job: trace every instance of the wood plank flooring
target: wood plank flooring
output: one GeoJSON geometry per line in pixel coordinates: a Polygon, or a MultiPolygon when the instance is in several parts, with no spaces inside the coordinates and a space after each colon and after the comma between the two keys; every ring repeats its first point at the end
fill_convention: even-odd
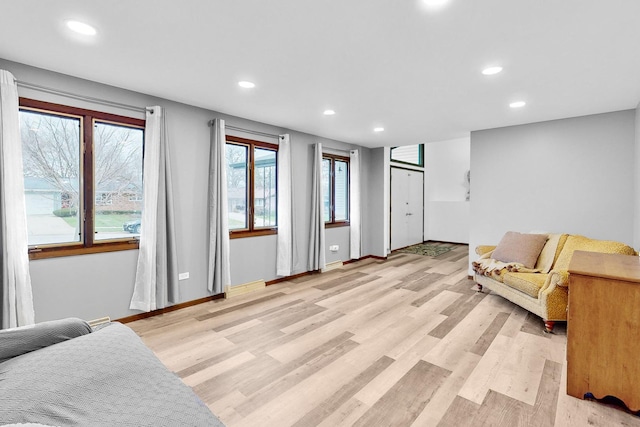
{"type": "Polygon", "coordinates": [[[437,257],[395,253],[385,261],[367,259],[325,273],[305,276],[228,300],[217,300],[129,324],[170,370],[183,379],[227,426],[537,426],[640,426],[640,418],[611,406],[566,396],[566,326],[559,323],[555,334],[543,334],[543,321],[495,294],[476,292],[468,275],[467,245],[446,244],[454,249],[437,257]]]}

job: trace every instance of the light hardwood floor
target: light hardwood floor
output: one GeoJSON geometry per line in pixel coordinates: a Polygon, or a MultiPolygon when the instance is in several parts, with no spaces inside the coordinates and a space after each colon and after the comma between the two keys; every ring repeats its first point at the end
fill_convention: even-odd
{"type": "Polygon", "coordinates": [[[273,285],[257,292],[227,300],[213,301],[129,324],[167,367],[183,379],[227,426],[605,426],[640,426],[640,418],[600,403],[580,400],[566,395],[566,326],[558,323],[555,334],[543,334],[543,321],[495,294],[476,292],[468,274],[467,245],[451,245],[455,249],[438,257],[394,253],[385,261],[367,259],[326,273],[311,275],[273,285]]]}

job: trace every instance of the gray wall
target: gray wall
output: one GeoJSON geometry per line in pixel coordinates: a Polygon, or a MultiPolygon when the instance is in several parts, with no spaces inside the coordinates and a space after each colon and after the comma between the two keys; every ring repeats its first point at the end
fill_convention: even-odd
{"type": "Polygon", "coordinates": [[[385,220],[385,214],[389,208],[388,203],[385,199],[385,192],[388,192],[388,183],[385,183],[385,178],[384,171],[388,170],[389,166],[386,157],[388,152],[383,148],[370,149],[369,174],[367,177],[369,183],[366,187],[368,192],[367,203],[363,203],[363,235],[365,238],[366,246],[370,254],[381,257],[387,257],[388,239],[388,234],[384,231],[388,229],[388,225],[385,220]]]}
{"type": "Polygon", "coordinates": [[[510,230],[525,232],[536,231],[575,233],[594,238],[622,241],[630,245],[634,245],[635,165],[635,149],[634,110],[617,112],[481,131],[471,132],[471,195],[470,260],[476,259],[474,248],[480,244],[497,244],[504,233],[510,230]]]}
{"type": "MultiPolygon", "coordinates": [[[[240,118],[68,76],[0,59],[0,67],[13,73],[19,81],[40,85],[85,96],[136,106],[162,105],[166,109],[176,200],[178,263],[180,272],[189,272],[190,278],[180,282],[182,302],[207,296],[207,188],[210,134],[208,121],[217,117],[225,119],[228,125],[273,134],[290,133],[292,144],[296,244],[299,254],[294,273],[307,271],[309,223],[310,183],[309,171],[312,161],[312,144],[319,141],[327,148],[344,152],[359,147],[362,153],[363,187],[363,207],[368,205],[369,184],[376,172],[371,172],[369,149],[240,118]]],[[[128,309],[133,287],[138,250],[30,261],[36,320],[41,321],[71,316],[89,319],[104,316],[118,318],[138,313],[128,309]]],[[[268,281],[276,278],[276,236],[263,236],[231,240],[231,284],[239,284],[260,279],[268,281]]],[[[142,118],[142,114],[20,87],[20,96],[142,118]]],[[[349,226],[327,230],[327,261],[349,260],[349,226]],[[341,248],[336,254],[328,251],[328,244],[338,244],[341,248]]],[[[368,211],[363,217],[363,230],[370,231],[375,214],[368,211]]],[[[364,235],[363,256],[372,253],[372,237],[364,235]]],[[[278,142],[253,135],[240,135],[270,142],[278,142]]]]}
{"type": "Polygon", "coordinates": [[[640,102],[635,111],[635,125],[634,166],[635,164],[634,173],[634,202],[635,200],[634,209],[634,248],[638,249],[640,246],[640,102]]]}

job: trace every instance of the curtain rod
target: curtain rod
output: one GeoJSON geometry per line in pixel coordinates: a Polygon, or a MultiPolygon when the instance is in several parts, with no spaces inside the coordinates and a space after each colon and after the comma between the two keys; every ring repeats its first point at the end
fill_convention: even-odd
{"type": "Polygon", "coordinates": [[[323,145],[323,152],[325,152],[329,154],[334,154],[341,155],[348,154],[353,150],[349,149],[344,150],[342,149],[338,149],[330,147],[327,147],[323,145]]]}
{"type": "MultiPolygon", "coordinates": [[[[257,131],[252,130],[239,127],[230,125],[225,125],[226,130],[227,129],[239,131],[251,134],[267,137],[278,139],[280,139],[280,135],[271,134],[263,132],[257,131]]],[[[211,121],[210,124],[211,126],[211,121]]]]}
{"type": "Polygon", "coordinates": [[[134,106],[130,105],[106,100],[98,98],[81,95],[44,86],[18,80],[16,80],[16,84],[20,87],[39,91],[56,95],[59,95],[83,101],[87,101],[107,106],[115,107],[137,112],[146,112],[149,108],[134,106]]]}

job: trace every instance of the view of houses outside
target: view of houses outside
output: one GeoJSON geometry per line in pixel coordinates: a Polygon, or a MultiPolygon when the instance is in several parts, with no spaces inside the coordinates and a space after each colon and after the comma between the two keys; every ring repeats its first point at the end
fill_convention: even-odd
{"type": "MultiPolygon", "coordinates": [[[[276,151],[259,148],[254,149],[254,181],[253,192],[254,222],[253,226],[257,228],[275,226],[277,222],[276,167],[276,151]]],[[[248,229],[248,205],[247,201],[248,195],[247,187],[248,177],[248,153],[249,147],[245,145],[226,143],[226,150],[227,178],[228,218],[230,230],[248,229]]]]}
{"type": "MultiPolygon", "coordinates": [[[[81,199],[83,184],[81,164],[81,138],[82,122],[78,117],[49,114],[37,111],[21,110],[20,119],[23,155],[25,196],[29,245],[76,242],[80,241],[80,228],[83,212],[81,199]]],[[[95,240],[111,239],[121,237],[131,237],[132,233],[123,229],[125,223],[139,220],[142,208],[142,176],[143,130],[95,121],[94,125],[94,183],[95,195],[94,206],[95,240]]]]}

